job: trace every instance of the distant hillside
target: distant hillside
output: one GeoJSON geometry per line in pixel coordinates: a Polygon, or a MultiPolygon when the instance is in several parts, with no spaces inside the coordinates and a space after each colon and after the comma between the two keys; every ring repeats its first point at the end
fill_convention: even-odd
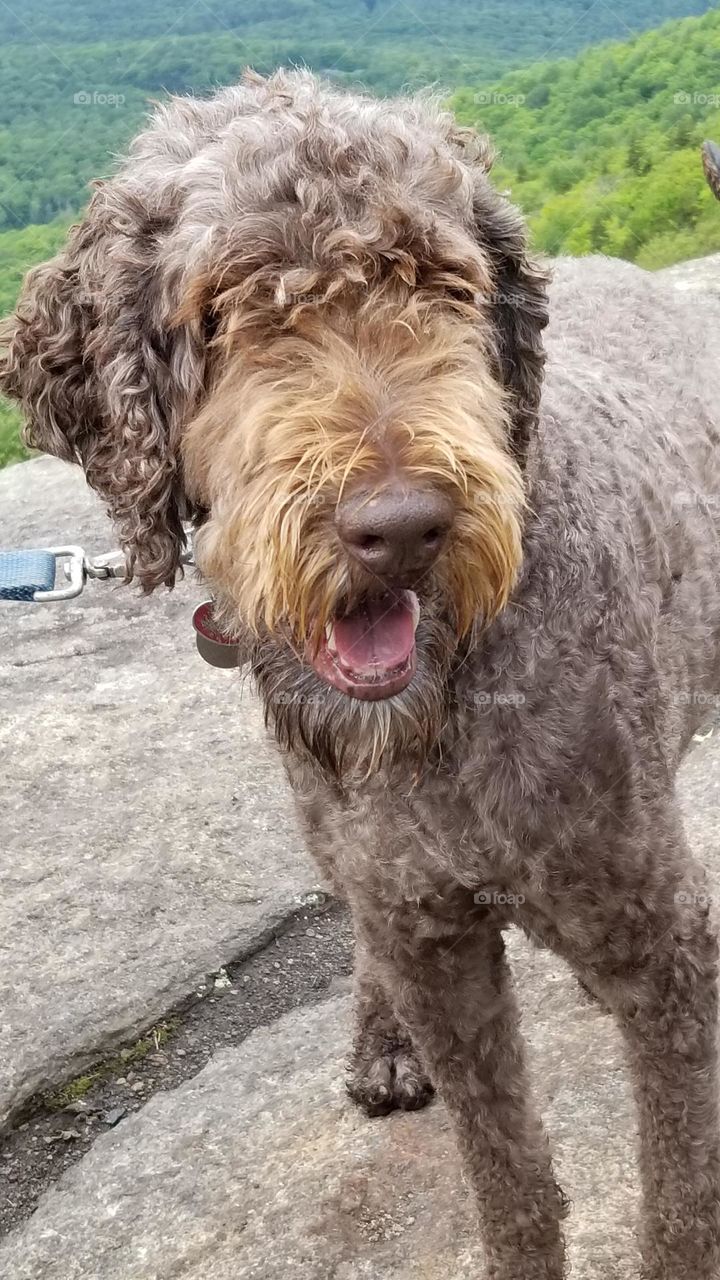
{"type": "Polygon", "coordinates": [[[488,131],[501,152],[496,179],[509,185],[514,198],[529,216],[537,245],[550,254],[601,252],[630,259],[652,268],[720,250],[720,208],[704,185],[698,152],[704,137],[720,137],[720,13],[716,10],[703,17],[669,24],[629,41],[588,50],[572,60],[553,62],[510,74],[497,86],[488,90],[462,89],[452,101],[460,119],[488,131]]]}
{"type": "MultiPolygon", "coordinates": [[[[720,137],[720,14],[708,4],[630,1],[622,9],[589,0],[542,4],[521,0],[486,5],[465,0],[413,0],[413,7],[384,0],[277,0],[268,19],[268,5],[212,0],[213,18],[205,3],[187,8],[134,0],[110,8],[94,0],[26,0],[21,21],[0,4],[0,314],[11,308],[26,266],[52,255],[86,196],[88,180],[111,169],[114,152],[122,149],[141,121],[149,95],[204,90],[235,80],[248,62],[267,72],[280,62],[302,61],[340,78],[363,81],[380,92],[435,80],[465,85],[453,98],[459,117],[490,132],[502,151],[495,177],[528,212],[537,244],[550,253],[602,251],[657,266],[720,249],[720,209],[704,187],[698,153],[703,136],[720,137]],[[570,52],[593,41],[679,13],[704,14],[616,44],[589,49],[573,59],[534,63],[485,88],[505,67],[548,53],[570,52]],[[101,32],[118,42],[88,45],[101,32]],[[31,48],[40,27],[43,44],[31,48]]],[[[17,413],[0,400],[0,466],[20,455],[17,413]]]]}
{"type": "Polygon", "coordinates": [[[611,5],[592,0],[411,0],[272,0],[213,0],[209,3],[179,4],[172,0],[128,0],[110,6],[106,0],[23,0],[23,4],[0,7],[0,42],[22,44],[71,45],[152,38],[164,42],[166,38],[200,34],[233,35],[254,41],[266,51],[283,48],[282,56],[308,57],[307,51],[324,42],[344,49],[349,69],[368,64],[371,52],[393,48],[399,74],[404,55],[423,49],[436,64],[445,58],[488,55],[507,65],[549,53],[551,45],[562,53],[574,52],[593,43],[657,25],[671,18],[705,13],[711,6],[701,0],[625,0],[611,5]]]}
{"type": "Polygon", "coordinates": [[[126,0],[120,5],[102,0],[23,0],[22,6],[0,4],[0,229],[47,221],[84,203],[90,177],[109,171],[113,153],[121,150],[138,126],[148,98],[170,92],[202,92],[236,79],[247,63],[267,72],[282,63],[305,63],[337,78],[360,82],[379,93],[438,82],[450,88],[467,83],[487,84],[513,67],[569,53],[608,38],[620,39],[672,17],[704,13],[712,6],[702,0],[625,0],[611,5],[593,0],[342,0],[213,0],[187,4],[173,0],[126,0]]]}
{"type": "MultiPolygon", "coordinates": [[[[61,222],[38,227],[31,227],[15,232],[0,233],[0,315],[7,314],[13,307],[24,275],[29,266],[50,257],[60,248],[67,231],[67,223],[61,222]]],[[[20,443],[19,436],[20,417],[14,407],[0,397],[0,468],[24,456],[25,452],[20,443]]]]}
{"type": "Polygon", "coordinates": [[[50,257],[58,251],[65,239],[69,223],[64,220],[41,226],[32,226],[17,232],[0,233],[0,316],[10,311],[14,304],[24,275],[30,265],[50,257]]]}

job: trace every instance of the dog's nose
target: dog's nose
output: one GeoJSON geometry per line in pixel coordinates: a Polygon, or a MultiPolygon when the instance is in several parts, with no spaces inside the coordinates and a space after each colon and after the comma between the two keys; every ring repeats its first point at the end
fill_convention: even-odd
{"type": "Polygon", "coordinates": [[[449,499],[435,491],[406,488],[391,488],[374,495],[356,495],[341,503],[336,516],[336,525],[341,539],[348,552],[370,572],[384,578],[390,576],[394,579],[427,571],[437,558],[445,545],[453,523],[453,507],[449,499]]]}

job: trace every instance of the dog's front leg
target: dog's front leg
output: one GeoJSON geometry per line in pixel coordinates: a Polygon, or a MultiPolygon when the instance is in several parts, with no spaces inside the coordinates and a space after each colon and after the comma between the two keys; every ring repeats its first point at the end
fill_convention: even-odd
{"type": "MultiPolygon", "coordinates": [[[[414,1110],[422,1108],[433,1096],[433,1087],[417,1055],[406,1029],[401,1026],[375,966],[360,939],[356,939],[354,985],[355,1027],[352,1052],[348,1066],[347,1089],[354,1101],[370,1116],[385,1116],[395,1109],[414,1110]]],[[[333,812],[332,795],[321,791],[322,800],[318,799],[318,781],[311,790],[305,776],[295,760],[286,759],[285,763],[291,782],[296,789],[300,819],[304,826],[308,847],[341,902],[348,898],[338,858],[335,831],[327,816],[333,812]]]]}
{"type": "Polygon", "coordinates": [[[348,1091],[355,1102],[371,1116],[386,1115],[394,1109],[415,1110],[424,1106],[432,1097],[433,1088],[406,1029],[400,1025],[388,994],[383,986],[374,964],[362,945],[358,942],[355,961],[355,1035],[347,1083],[348,1091]]]}
{"type": "Polygon", "coordinates": [[[488,1280],[561,1280],[564,1274],[564,1249],[560,1224],[566,1203],[553,1178],[547,1141],[531,1100],[516,1002],[499,930],[476,916],[445,929],[410,906],[404,919],[394,910],[391,930],[375,903],[367,909],[355,902],[356,925],[381,974],[384,988],[391,992],[400,1021],[408,1027],[435,1084],[452,1116],[469,1175],[477,1195],[488,1259],[488,1280]]]}

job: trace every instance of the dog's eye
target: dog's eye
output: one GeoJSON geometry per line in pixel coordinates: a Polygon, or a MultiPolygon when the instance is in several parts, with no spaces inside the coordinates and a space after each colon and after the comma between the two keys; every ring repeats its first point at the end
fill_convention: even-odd
{"type": "Polygon", "coordinates": [[[203,316],[203,330],[205,338],[209,345],[217,335],[218,327],[218,316],[215,310],[207,310],[203,316]]]}

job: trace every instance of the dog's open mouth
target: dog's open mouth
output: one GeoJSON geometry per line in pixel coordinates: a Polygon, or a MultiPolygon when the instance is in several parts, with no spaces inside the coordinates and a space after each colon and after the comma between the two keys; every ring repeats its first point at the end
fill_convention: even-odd
{"type": "Polygon", "coordinates": [[[325,635],[317,652],[308,649],[307,658],[319,676],[341,692],[361,700],[380,700],[401,692],[410,682],[416,670],[415,634],[420,614],[419,602],[414,592],[402,591],[366,598],[354,609],[327,624],[325,635]]]}

